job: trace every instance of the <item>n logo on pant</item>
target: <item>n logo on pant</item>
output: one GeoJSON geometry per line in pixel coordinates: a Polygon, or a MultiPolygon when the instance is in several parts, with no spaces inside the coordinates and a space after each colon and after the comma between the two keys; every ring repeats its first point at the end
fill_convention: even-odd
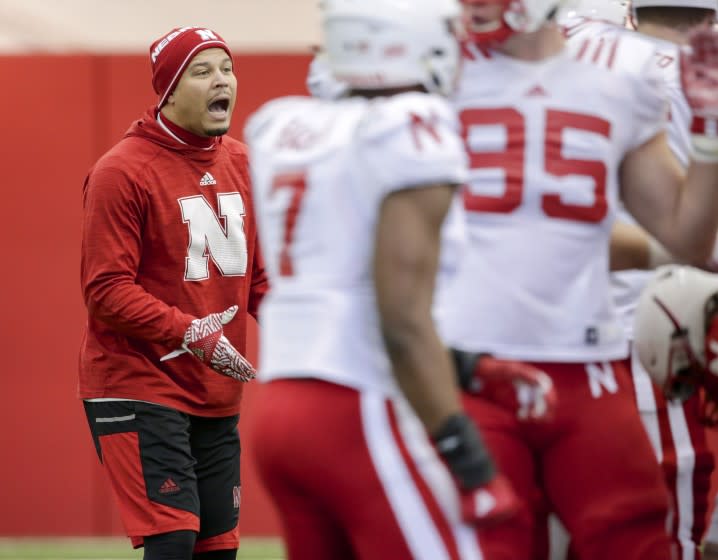
{"type": "Polygon", "coordinates": [[[586,370],[591,394],[594,399],[599,399],[602,395],[604,390],[611,395],[617,393],[619,388],[612,368],[610,363],[605,362],[600,364],[594,363],[586,364],[586,370]]]}

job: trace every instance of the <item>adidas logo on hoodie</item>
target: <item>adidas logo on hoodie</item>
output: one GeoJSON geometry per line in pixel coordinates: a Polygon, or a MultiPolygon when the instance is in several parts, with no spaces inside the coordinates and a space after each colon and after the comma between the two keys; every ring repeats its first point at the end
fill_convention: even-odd
{"type": "Polygon", "coordinates": [[[218,183],[217,182],[212,175],[208,172],[206,172],[201,179],[199,185],[202,186],[216,185],[218,183]]]}

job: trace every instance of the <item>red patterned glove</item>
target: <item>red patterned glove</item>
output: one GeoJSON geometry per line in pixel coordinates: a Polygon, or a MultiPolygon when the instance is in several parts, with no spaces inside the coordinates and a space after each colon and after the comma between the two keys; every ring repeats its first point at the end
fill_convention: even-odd
{"type": "Polygon", "coordinates": [[[558,403],[557,395],[551,378],[544,372],[531,365],[519,361],[501,360],[486,354],[478,354],[454,350],[452,351],[461,387],[467,392],[481,396],[515,412],[519,420],[547,421],[552,418],[558,403]]]}
{"type": "Polygon", "coordinates": [[[254,378],[256,373],[252,366],[233,346],[223,334],[223,326],[231,321],[238,311],[238,306],[235,305],[220,313],[214,313],[200,319],[193,320],[185,333],[182,349],[173,352],[160,359],[164,361],[185,352],[190,352],[202,362],[219,373],[233,378],[239,381],[246,382],[254,378]]]}
{"type": "Polygon", "coordinates": [[[711,29],[697,31],[691,35],[689,47],[681,52],[681,77],[683,89],[694,116],[691,129],[693,136],[694,158],[700,161],[713,162],[718,162],[718,32],[711,29]]]}

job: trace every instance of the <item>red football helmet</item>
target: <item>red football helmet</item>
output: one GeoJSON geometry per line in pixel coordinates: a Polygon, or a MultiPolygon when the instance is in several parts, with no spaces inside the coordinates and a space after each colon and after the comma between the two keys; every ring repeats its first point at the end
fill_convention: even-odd
{"type": "Polygon", "coordinates": [[[528,33],[536,31],[548,21],[552,20],[566,0],[462,0],[464,7],[464,17],[469,37],[476,44],[484,46],[503,42],[511,35],[515,33],[528,33]]]}

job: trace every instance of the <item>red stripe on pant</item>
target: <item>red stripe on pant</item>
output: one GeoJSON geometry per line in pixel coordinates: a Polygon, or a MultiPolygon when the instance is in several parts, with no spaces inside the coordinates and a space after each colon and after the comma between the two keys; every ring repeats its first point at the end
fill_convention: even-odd
{"type": "Polygon", "coordinates": [[[390,420],[391,429],[402,457],[408,468],[412,478],[424,501],[435,525],[436,525],[450,555],[451,560],[461,560],[457,544],[455,540],[450,526],[443,514],[433,494],[426,483],[421,476],[416,465],[405,444],[400,433],[394,408],[390,402],[387,402],[387,409],[390,420]]]}

